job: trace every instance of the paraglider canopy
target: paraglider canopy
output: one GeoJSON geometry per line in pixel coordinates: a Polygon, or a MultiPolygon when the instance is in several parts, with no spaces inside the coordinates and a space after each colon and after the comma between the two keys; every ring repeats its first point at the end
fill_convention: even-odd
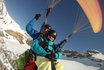
{"type": "Polygon", "coordinates": [[[102,25],[102,14],[99,2],[98,0],[77,0],[77,1],[85,13],[89,21],[94,32],[95,33],[97,33],[101,31],[102,25]]]}

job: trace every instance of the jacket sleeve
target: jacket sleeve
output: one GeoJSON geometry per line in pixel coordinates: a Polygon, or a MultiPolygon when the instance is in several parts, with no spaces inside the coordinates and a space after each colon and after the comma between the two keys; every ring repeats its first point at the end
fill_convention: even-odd
{"type": "Polygon", "coordinates": [[[55,52],[54,55],[55,53],[55,58],[58,59],[62,58],[63,55],[62,48],[64,44],[65,43],[59,43],[57,46],[55,43],[53,47],[55,52]],[[60,45],[59,46],[59,44],[60,44],[60,45]]]}
{"type": "Polygon", "coordinates": [[[62,52],[58,52],[56,53],[55,54],[55,58],[58,59],[62,58],[63,55],[62,52]]]}
{"type": "Polygon", "coordinates": [[[33,26],[36,21],[36,19],[32,19],[26,26],[26,30],[29,35],[33,38],[35,37],[38,32],[38,30],[37,32],[34,28],[33,30],[33,26]]]}
{"type": "Polygon", "coordinates": [[[32,51],[36,53],[37,55],[42,56],[46,56],[47,52],[38,44],[38,40],[36,40],[38,39],[34,40],[31,46],[32,51]]]}

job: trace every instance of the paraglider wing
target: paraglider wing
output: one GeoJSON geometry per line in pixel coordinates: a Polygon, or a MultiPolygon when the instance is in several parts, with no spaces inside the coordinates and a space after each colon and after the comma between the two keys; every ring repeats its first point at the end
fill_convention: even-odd
{"type": "Polygon", "coordinates": [[[98,0],[77,0],[77,1],[86,15],[89,21],[94,32],[95,33],[101,32],[100,31],[102,27],[102,14],[99,2],[98,0]]]}

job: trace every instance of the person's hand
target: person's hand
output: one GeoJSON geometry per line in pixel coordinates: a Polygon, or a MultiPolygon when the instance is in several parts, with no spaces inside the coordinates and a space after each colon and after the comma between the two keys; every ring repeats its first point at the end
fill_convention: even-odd
{"type": "Polygon", "coordinates": [[[60,48],[55,50],[57,52],[55,53],[62,52],[62,49],[60,48]]]}
{"type": "Polygon", "coordinates": [[[34,18],[34,19],[38,20],[41,15],[42,14],[36,14],[34,18]]]}
{"type": "Polygon", "coordinates": [[[63,48],[64,44],[68,41],[65,39],[64,40],[60,42],[57,46],[61,48],[63,48]]]}
{"type": "Polygon", "coordinates": [[[51,60],[56,60],[55,55],[53,54],[47,54],[45,57],[51,60]]]}
{"type": "Polygon", "coordinates": [[[67,41],[67,39],[63,39],[65,40],[61,41],[61,43],[66,43],[67,41]]]}

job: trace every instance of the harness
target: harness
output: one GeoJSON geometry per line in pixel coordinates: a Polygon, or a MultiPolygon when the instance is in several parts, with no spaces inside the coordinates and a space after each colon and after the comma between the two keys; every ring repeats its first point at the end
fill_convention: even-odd
{"type": "MultiPolygon", "coordinates": [[[[33,38],[33,40],[42,38],[44,35],[43,34],[39,32],[39,34],[38,32],[35,38],[33,38]]],[[[33,57],[33,61],[36,61],[37,54],[30,49],[31,51],[31,56],[33,57]]]]}
{"type": "MultiPolygon", "coordinates": [[[[55,53],[54,49],[55,45],[53,44],[54,45],[49,45],[52,46],[53,47],[53,51],[48,48],[49,44],[48,43],[48,39],[47,41],[44,37],[44,41],[42,41],[43,35],[44,34],[38,33],[37,40],[38,38],[38,44],[47,52],[51,52],[53,55],[55,53]]],[[[55,68],[54,61],[53,60],[49,60],[51,61],[52,70],[57,70],[55,68]]],[[[36,61],[36,57],[37,57],[36,53],[32,52],[33,60],[34,61],[36,61]]]]}
{"type": "MultiPolygon", "coordinates": [[[[43,49],[47,52],[51,52],[53,54],[56,52],[51,50],[49,49],[48,48],[48,43],[45,39],[43,43],[42,39],[38,39],[39,43],[39,45],[43,47],[43,49]]],[[[50,60],[51,62],[51,68],[52,70],[56,70],[54,63],[54,60],[50,60]]],[[[54,45],[49,45],[53,47],[56,45],[52,44],[54,45]]]]}
{"type": "MultiPolygon", "coordinates": [[[[38,66],[37,68],[37,65],[33,62],[36,61],[37,54],[30,49],[29,50],[29,57],[27,62],[26,63],[25,70],[37,70],[38,66]]],[[[33,40],[37,39],[38,37],[38,39],[42,37],[44,35],[40,33],[37,33],[37,35],[33,40]]]]}
{"type": "Polygon", "coordinates": [[[41,38],[38,38],[38,44],[47,52],[55,53],[55,52],[49,49],[48,46],[52,46],[53,48],[53,45],[49,45],[47,40],[45,38],[43,42],[41,38]]]}
{"type": "MultiPolygon", "coordinates": [[[[32,40],[38,39],[38,43],[46,52],[50,52],[54,53],[56,51],[52,51],[48,49],[48,47],[49,45],[47,40],[45,38],[43,42],[41,38],[45,37],[44,36],[43,34],[39,32],[38,34],[37,32],[37,37],[36,37],[32,40]]],[[[56,46],[54,44],[49,46],[52,46],[54,50],[56,50],[56,46]]]]}

